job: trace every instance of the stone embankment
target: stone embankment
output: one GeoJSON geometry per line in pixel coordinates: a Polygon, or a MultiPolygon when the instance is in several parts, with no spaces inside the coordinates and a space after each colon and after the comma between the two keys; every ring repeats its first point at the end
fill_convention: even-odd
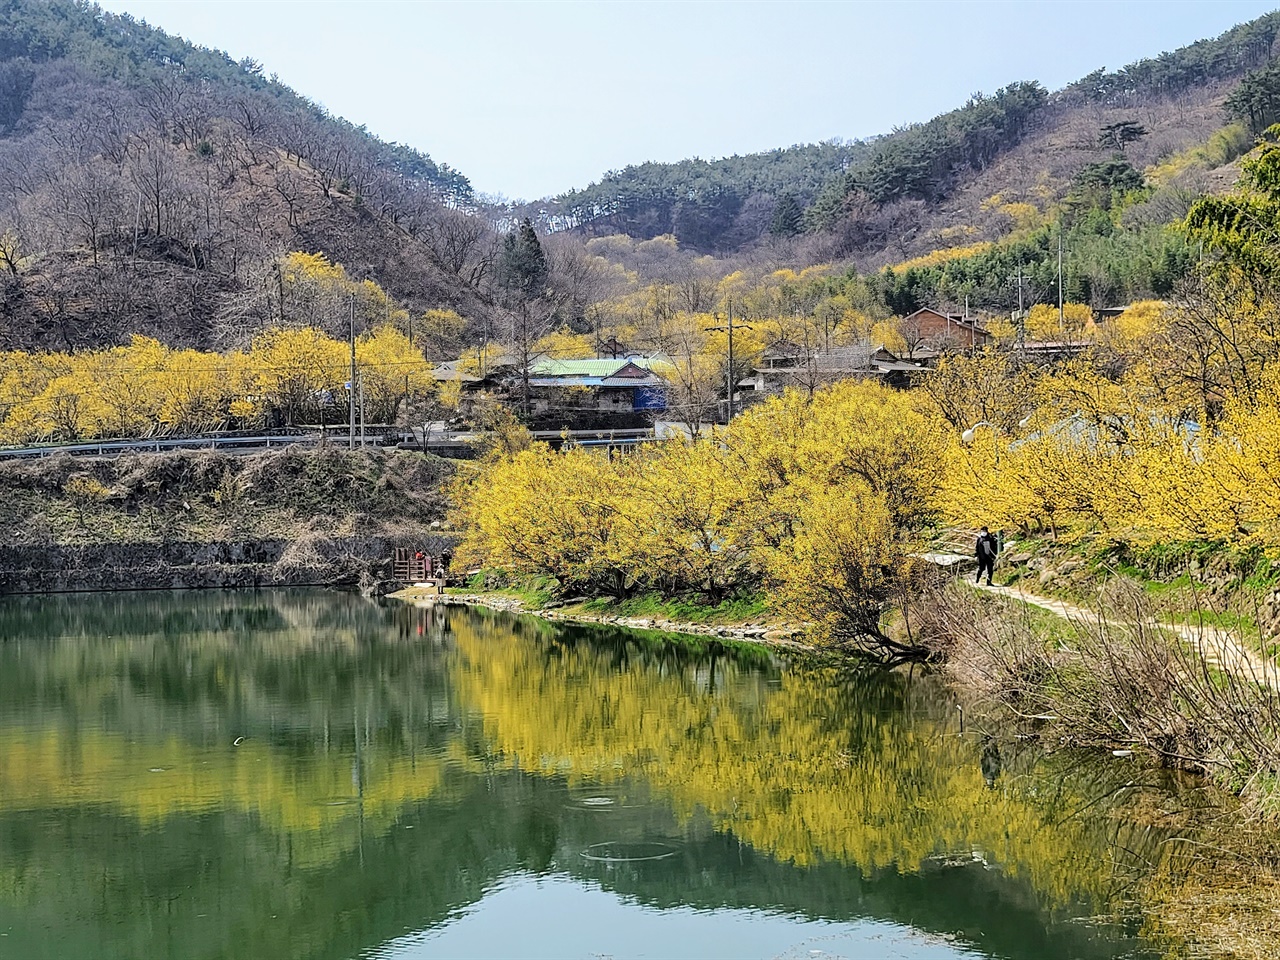
{"type": "MultiPolygon", "coordinates": [[[[399,544],[385,537],[309,537],[294,539],[262,539],[246,541],[135,543],[94,543],[74,545],[0,546],[0,594],[21,594],[123,590],[241,588],[317,585],[356,587],[371,593],[386,593],[390,588],[392,549],[399,544]]],[[[452,548],[453,537],[441,535],[424,543],[418,537],[414,546],[438,553],[452,548]]]]}
{"type": "Polygon", "coordinates": [[[452,605],[479,606],[512,613],[522,613],[556,622],[594,624],[632,629],[711,637],[719,639],[808,649],[809,645],[803,642],[804,627],[796,624],[756,623],[717,625],[650,617],[631,617],[581,610],[575,600],[556,602],[538,609],[530,609],[520,598],[488,593],[434,595],[411,587],[391,595],[412,602],[452,605]]]}

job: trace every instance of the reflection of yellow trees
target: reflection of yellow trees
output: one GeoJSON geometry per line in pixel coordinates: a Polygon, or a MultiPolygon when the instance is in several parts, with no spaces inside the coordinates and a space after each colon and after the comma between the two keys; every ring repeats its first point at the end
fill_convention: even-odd
{"type": "Polygon", "coordinates": [[[638,777],[669,798],[682,817],[705,809],[718,829],[731,832],[760,851],[803,866],[825,859],[871,871],[888,866],[913,873],[933,856],[978,851],[1010,874],[1025,877],[1050,905],[1064,905],[1079,897],[1104,900],[1112,862],[1107,827],[1061,816],[1063,810],[1038,807],[1005,778],[992,790],[984,786],[976,744],[948,735],[929,721],[908,721],[899,711],[881,714],[851,701],[832,672],[785,672],[778,688],[720,661],[680,670],[654,663],[619,672],[609,668],[616,652],[583,646],[549,647],[489,637],[459,622],[456,636],[461,654],[452,678],[459,698],[481,714],[486,740],[505,764],[579,783],[638,777]]]}
{"type": "Polygon", "coordinates": [[[327,860],[348,847],[343,829],[361,824],[375,833],[390,828],[406,805],[436,794],[442,786],[443,761],[435,756],[411,757],[399,752],[371,750],[362,755],[356,770],[350,752],[323,753],[293,760],[256,740],[244,740],[239,746],[199,747],[175,738],[158,741],[134,740],[121,735],[96,731],[67,732],[61,728],[17,729],[0,732],[0,811],[95,805],[136,818],[147,826],[174,816],[229,811],[254,816],[273,831],[293,836],[302,856],[327,860]]]}
{"type": "Polygon", "coordinates": [[[447,715],[446,693],[437,683],[444,653],[434,646],[369,643],[388,634],[389,623],[378,607],[306,591],[276,591],[265,595],[197,593],[135,597],[118,602],[103,596],[68,605],[10,603],[0,613],[0,634],[33,638],[21,656],[12,645],[0,646],[0,699],[19,720],[0,727],[0,812],[96,806],[155,828],[165,819],[226,811],[254,818],[273,834],[290,836],[297,855],[312,862],[334,857],[358,843],[360,828],[376,834],[392,825],[410,803],[441,795],[445,773],[439,747],[417,750],[413,720],[447,715]],[[280,727],[309,733],[304,746],[267,741],[262,732],[280,727]],[[378,717],[410,718],[402,725],[379,724],[378,717]]]}

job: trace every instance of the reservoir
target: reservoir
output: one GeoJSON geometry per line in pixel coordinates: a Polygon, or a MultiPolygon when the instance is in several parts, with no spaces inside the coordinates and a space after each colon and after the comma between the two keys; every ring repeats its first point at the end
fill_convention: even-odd
{"type": "Polygon", "coordinates": [[[1161,956],[1131,892],[1159,862],[1168,836],[1141,814],[1170,789],[1159,773],[1125,762],[1044,750],[1037,741],[961,723],[953,694],[921,671],[886,674],[758,647],[564,625],[463,607],[421,608],[326,592],[126,593],[0,600],[0,957],[41,958],[604,958],[852,958],[1054,960],[1161,956]]]}

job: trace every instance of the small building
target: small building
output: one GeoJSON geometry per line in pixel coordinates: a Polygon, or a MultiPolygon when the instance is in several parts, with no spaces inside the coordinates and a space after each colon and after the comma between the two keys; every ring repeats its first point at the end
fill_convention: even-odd
{"type": "MultiPolygon", "coordinates": [[[[529,367],[530,413],[537,417],[548,416],[561,418],[569,425],[587,424],[599,419],[599,415],[624,415],[643,420],[666,407],[666,381],[651,369],[658,358],[632,356],[623,358],[599,358],[568,360],[545,358],[534,361],[529,367]]],[[[514,393],[522,388],[522,379],[518,371],[508,375],[507,387],[514,393]]]]}
{"type": "Polygon", "coordinates": [[[907,357],[912,358],[920,346],[940,351],[953,350],[977,350],[985,346],[993,336],[975,322],[961,315],[945,313],[926,306],[905,317],[898,323],[898,327],[907,345],[907,357]]]}
{"type": "Polygon", "coordinates": [[[779,339],[768,345],[761,354],[759,369],[764,370],[793,368],[803,364],[806,357],[811,351],[789,340],[779,339]]]}
{"type": "Polygon", "coordinates": [[[786,341],[779,341],[765,350],[751,380],[743,382],[742,386],[755,390],[757,394],[779,393],[788,388],[812,390],[828,384],[850,379],[875,379],[890,386],[908,387],[914,375],[926,372],[926,368],[917,363],[902,360],[882,346],[874,347],[868,344],[836,347],[828,351],[810,351],[786,341]]]}

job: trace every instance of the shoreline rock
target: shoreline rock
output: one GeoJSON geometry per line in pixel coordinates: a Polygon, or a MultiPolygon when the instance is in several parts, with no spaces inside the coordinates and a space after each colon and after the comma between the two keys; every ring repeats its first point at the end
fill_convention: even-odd
{"type": "Polygon", "coordinates": [[[739,625],[708,624],[643,617],[628,617],[605,613],[590,613],[574,610],[571,605],[573,601],[557,602],[538,609],[528,609],[520,599],[499,594],[453,594],[439,595],[418,591],[411,587],[387,595],[392,598],[417,603],[484,607],[505,612],[527,614],[551,622],[575,623],[610,626],[696,636],[804,650],[818,649],[803,641],[804,627],[791,624],[750,623],[739,625]]]}

